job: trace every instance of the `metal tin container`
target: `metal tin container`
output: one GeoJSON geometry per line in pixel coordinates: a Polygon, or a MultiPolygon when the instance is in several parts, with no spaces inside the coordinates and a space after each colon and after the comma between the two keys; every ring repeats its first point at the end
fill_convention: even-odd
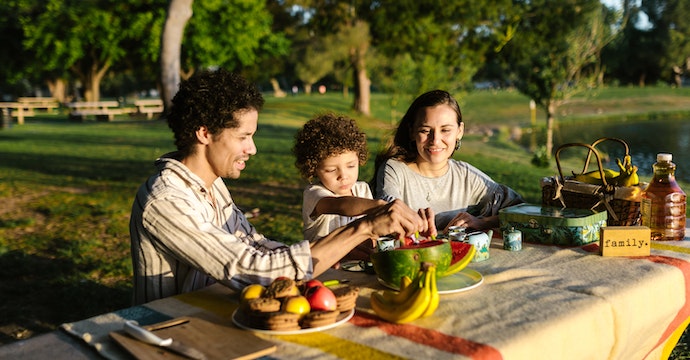
{"type": "Polygon", "coordinates": [[[458,226],[450,226],[448,230],[448,239],[452,241],[464,241],[467,235],[465,231],[466,230],[464,227],[458,226]]]}
{"type": "Polygon", "coordinates": [[[549,207],[524,203],[499,210],[500,227],[503,231],[513,228],[521,231],[523,241],[533,243],[572,246],[579,246],[600,241],[600,228],[606,226],[607,211],[597,212],[585,209],[549,207]]]}
{"type": "Polygon", "coordinates": [[[385,236],[387,237],[380,237],[377,241],[377,251],[381,252],[382,251],[387,251],[394,250],[397,246],[397,239],[391,237],[385,236]]]}
{"type": "Polygon", "coordinates": [[[520,251],[522,248],[522,231],[516,230],[513,226],[509,230],[503,231],[503,249],[511,251],[520,251]]]}

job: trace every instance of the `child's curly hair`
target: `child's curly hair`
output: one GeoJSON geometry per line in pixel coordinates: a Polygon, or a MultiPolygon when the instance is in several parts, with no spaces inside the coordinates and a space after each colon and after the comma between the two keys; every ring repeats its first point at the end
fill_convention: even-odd
{"type": "Polygon", "coordinates": [[[355,151],[359,159],[359,165],[363,166],[369,157],[365,133],[360,131],[355,121],[348,117],[331,113],[326,113],[317,116],[304,124],[303,128],[299,130],[295,136],[295,143],[292,150],[296,158],[295,164],[303,178],[311,183],[316,174],[316,170],[320,162],[329,157],[338,155],[348,151],[355,151]]]}

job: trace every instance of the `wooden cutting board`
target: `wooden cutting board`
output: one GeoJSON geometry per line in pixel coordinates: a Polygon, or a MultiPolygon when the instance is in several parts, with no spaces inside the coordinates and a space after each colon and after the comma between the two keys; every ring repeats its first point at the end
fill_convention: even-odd
{"type": "MultiPolygon", "coordinates": [[[[174,340],[203,352],[208,359],[254,359],[271,353],[276,350],[276,345],[272,342],[261,338],[248,331],[237,329],[230,321],[214,317],[212,321],[195,316],[188,316],[145,327],[161,338],[173,338],[174,340]]],[[[121,331],[110,332],[110,337],[136,358],[142,360],[186,359],[185,357],[163,348],[144,343],[133,338],[121,331]]]]}

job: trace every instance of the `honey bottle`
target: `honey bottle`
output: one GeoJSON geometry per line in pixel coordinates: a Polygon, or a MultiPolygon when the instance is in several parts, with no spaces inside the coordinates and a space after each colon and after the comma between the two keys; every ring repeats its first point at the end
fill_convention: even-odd
{"type": "Polygon", "coordinates": [[[672,161],[672,154],[664,153],[658,153],[656,163],[652,165],[654,173],[651,181],[642,194],[641,207],[641,224],[650,228],[651,232],[651,240],[659,241],[678,240],[683,240],[685,235],[686,217],[686,195],[676,182],[675,177],[676,166],[672,161]]]}

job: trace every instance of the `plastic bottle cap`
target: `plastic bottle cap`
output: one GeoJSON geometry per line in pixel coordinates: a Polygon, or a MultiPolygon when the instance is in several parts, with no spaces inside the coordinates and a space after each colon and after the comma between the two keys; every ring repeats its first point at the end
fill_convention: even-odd
{"type": "Polygon", "coordinates": [[[657,156],[657,162],[671,162],[672,160],[672,154],[666,153],[658,153],[657,156]]]}

